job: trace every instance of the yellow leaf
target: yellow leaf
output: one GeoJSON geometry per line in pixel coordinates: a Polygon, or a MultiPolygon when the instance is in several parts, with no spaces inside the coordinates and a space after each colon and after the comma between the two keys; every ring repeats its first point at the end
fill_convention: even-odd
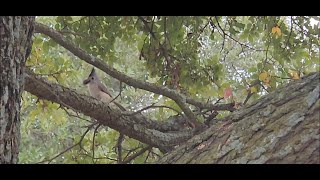
{"type": "Polygon", "coordinates": [[[272,35],[273,33],[276,37],[277,39],[280,35],[281,37],[282,32],[281,34],[281,28],[280,30],[279,25],[278,27],[277,25],[273,27],[272,30],[272,35]]]}
{"type": "Polygon", "coordinates": [[[278,36],[281,36],[282,32],[281,34],[281,29],[279,27],[277,32],[278,36]]]}
{"type": "Polygon", "coordinates": [[[270,78],[268,77],[263,80],[263,81],[265,84],[269,84],[270,82],[270,78]]]}
{"type": "Polygon", "coordinates": [[[280,30],[279,26],[276,26],[272,28],[272,33],[276,35],[276,36],[280,36],[282,33],[281,32],[281,28],[280,30]]]}
{"type": "Polygon", "coordinates": [[[296,80],[300,79],[300,77],[297,71],[289,71],[289,73],[292,79],[296,80]]]}
{"type": "Polygon", "coordinates": [[[268,76],[268,73],[266,72],[262,72],[259,76],[259,80],[261,81],[265,81],[268,76]]]}
{"type": "Polygon", "coordinates": [[[48,79],[50,81],[56,82],[56,79],[53,77],[52,76],[48,76],[47,80],[48,79]]]}
{"type": "Polygon", "coordinates": [[[257,92],[257,88],[253,87],[250,88],[251,93],[256,93],[257,92]]]}
{"type": "Polygon", "coordinates": [[[276,26],[272,28],[272,33],[275,34],[277,30],[276,31],[276,26]]]}

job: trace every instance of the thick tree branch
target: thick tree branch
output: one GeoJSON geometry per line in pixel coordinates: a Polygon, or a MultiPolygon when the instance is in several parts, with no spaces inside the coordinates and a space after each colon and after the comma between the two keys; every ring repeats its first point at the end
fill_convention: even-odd
{"type": "Polygon", "coordinates": [[[161,149],[162,150],[168,150],[175,145],[180,143],[192,137],[192,132],[189,130],[178,132],[164,133],[164,131],[169,131],[171,127],[165,124],[161,124],[150,120],[140,114],[128,117],[126,116],[122,116],[121,111],[117,108],[106,104],[93,98],[93,97],[80,94],[71,89],[56,84],[50,83],[33,74],[30,70],[26,69],[25,90],[35,95],[40,98],[46,99],[50,101],[55,102],[79,112],[80,112],[95,119],[102,124],[118,131],[123,134],[147,144],[161,149]]]}
{"type": "Polygon", "coordinates": [[[165,87],[157,86],[154,84],[137,80],[124,74],[109,66],[100,59],[92,56],[80,48],[77,47],[71,42],[65,38],[58,32],[53,29],[46,26],[42,24],[35,23],[36,32],[39,32],[49,36],[50,37],[59,44],[68,50],[76,56],[90,64],[91,64],[100,69],[111,76],[129,85],[152,92],[163,95],[174,100],[177,104],[183,111],[189,119],[191,121],[197,126],[200,124],[197,121],[195,116],[187,105],[186,102],[186,97],[180,94],[175,91],[165,87]]]}
{"type": "Polygon", "coordinates": [[[186,98],[186,102],[195,106],[199,107],[201,109],[208,109],[209,111],[214,110],[220,111],[224,110],[233,111],[235,110],[234,105],[234,103],[222,104],[211,104],[198,101],[191,98],[186,98]]]}
{"type": "Polygon", "coordinates": [[[64,38],[61,34],[53,29],[46,26],[42,24],[36,23],[35,28],[36,32],[42,33],[49,36],[59,44],[67,49],[75,55],[86,62],[95,66],[114,78],[131,86],[152,92],[154,93],[163,95],[175,101],[184,112],[189,119],[194,122],[196,118],[186,103],[191,104],[198,107],[203,109],[218,110],[228,110],[232,109],[232,105],[228,104],[216,105],[208,104],[189,98],[188,98],[174,90],[170,89],[166,87],[158,86],[154,84],[146,82],[141,81],[130,77],[120,72],[104,63],[101,59],[96,58],[90,55],[80,48],[76,47],[73,43],[64,38]]]}
{"type": "Polygon", "coordinates": [[[191,163],[197,163],[201,164],[208,163],[222,163],[226,164],[239,163],[252,163],[256,164],[267,163],[295,163],[299,164],[304,163],[320,163],[320,143],[319,139],[320,131],[319,127],[320,103],[320,73],[318,72],[309,75],[297,81],[293,81],[286,86],[278,89],[267,95],[224,118],[217,121],[208,129],[164,156],[158,163],[176,163],[180,164],[191,163]]]}

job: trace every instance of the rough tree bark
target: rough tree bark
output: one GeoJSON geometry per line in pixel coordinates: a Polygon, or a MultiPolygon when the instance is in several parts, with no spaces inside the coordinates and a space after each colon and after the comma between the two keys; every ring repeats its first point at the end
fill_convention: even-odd
{"type": "Polygon", "coordinates": [[[34,26],[34,17],[6,16],[0,16],[0,98],[1,102],[0,109],[0,163],[18,163],[18,158],[20,139],[20,102],[24,86],[25,62],[31,51],[32,43],[32,37],[34,26]]]}
{"type": "Polygon", "coordinates": [[[319,128],[320,120],[319,115],[320,106],[319,95],[320,91],[319,72],[310,75],[300,80],[293,82],[282,88],[233,113],[229,116],[219,121],[202,133],[194,137],[184,144],[163,157],[158,163],[320,163],[320,145],[319,128]]]}
{"type": "MultiPolygon", "coordinates": [[[[102,102],[90,96],[79,94],[74,90],[62,86],[58,84],[51,83],[47,81],[27,70],[26,75],[25,90],[38,97],[49,100],[49,101],[58,103],[62,106],[69,108],[82,113],[95,119],[101,124],[116,130],[132,138],[139,140],[139,141],[160,149],[166,151],[174,146],[191,138],[192,134],[191,130],[179,131],[179,127],[175,126],[174,124],[167,121],[164,123],[153,121],[140,114],[130,116],[126,116],[119,110],[112,106],[109,106],[102,102]]],[[[126,113],[131,113],[127,111],[126,113]]]]}

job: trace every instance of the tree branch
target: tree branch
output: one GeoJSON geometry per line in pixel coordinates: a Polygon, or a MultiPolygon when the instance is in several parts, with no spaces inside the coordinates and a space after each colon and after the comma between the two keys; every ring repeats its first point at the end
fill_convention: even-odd
{"type": "Polygon", "coordinates": [[[171,128],[174,131],[173,127],[150,120],[140,114],[128,117],[122,116],[121,111],[117,108],[115,108],[95,99],[93,97],[80,94],[73,90],[54,83],[50,83],[35,75],[26,68],[25,86],[25,90],[35,95],[40,98],[46,99],[50,101],[62,104],[66,107],[71,108],[75,111],[81,112],[85,115],[93,118],[103,125],[107,126],[118,131],[123,134],[142,142],[159,148],[162,150],[166,151],[175,145],[185,141],[192,137],[192,131],[170,132],[163,133],[171,128]]]}
{"type": "Polygon", "coordinates": [[[93,159],[95,156],[95,139],[97,132],[98,128],[102,125],[100,124],[98,124],[96,128],[94,130],[92,142],[92,153],[93,159]]]}
{"type": "Polygon", "coordinates": [[[137,157],[143,154],[145,151],[153,149],[152,148],[152,146],[148,146],[142,149],[138,152],[130,156],[123,161],[122,164],[127,164],[128,163],[137,157]]]}
{"type": "Polygon", "coordinates": [[[225,110],[232,111],[237,110],[233,107],[234,105],[234,103],[222,104],[213,104],[205,103],[195,100],[191,98],[187,98],[186,101],[188,103],[196,106],[200,108],[201,109],[208,109],[209,111],[214,110],[220,111],[225,110]]]}
{"type": "Polygon", "coordinates": [[[157,108],[167,108],[172,110],[176,112],[180,115],[183,116],[179,111],[171,107],[163,105],[154,105],[157,103],[154,103],[149,106],[143,108],[135,112],[123,112],[122,115],[127,116],[131,116],[141,113],[143,111],[148,110],[146,109],[157,108]]]}
{"type": "Polygon", "coordinates": [[[166,87],[158,86],[152,83],[146,82],[141,81],[128,76],[109,66],[100,59],[92,56],[80,48],[76,47],[73,43],[65,38],[58,32],[53,29],[48,27],[45,25],[39,23],[35,23],[35,28],[37,32],[47,35],[59,44],[68,50],[76,56],[90,64],[100,69],[112,77],[117,79],[129,85],[137,88],[142,89],[158,94],[165,96],[175,101],[189,119],[196,127],[200,126],[200,123],[196,121],[196,117],[195,116],[187,105],[186,102],[186,98],[184,95],[180,94],[174,90],[170,89],[166,87]]]}
{"type": "Polygon", "coordinates": [[[124,135],[121,133],[120,132],[119,137],[117,141],[117,148],[118,160],[118,164],[121,164],[122,162],[122,143],[124,139],[124,135]]]}

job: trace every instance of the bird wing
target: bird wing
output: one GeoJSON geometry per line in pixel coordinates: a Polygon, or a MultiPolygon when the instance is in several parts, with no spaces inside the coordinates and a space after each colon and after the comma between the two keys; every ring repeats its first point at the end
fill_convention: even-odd
{"type": "MultiPolygon", "coordinates": [[[[112,96],[110,92],[109,92],[104,84],[100,83],[99,86],[98,86],[101,91],[106,93],[107,94],[112,98],[112,96]]],[[[122,111],[126,111],[126,109],[120,104],[116,102],[114,102],[122,111]]]]}
{"type": "Polygon", "coordinates": [[[100,82],[98,87],[101,91],[106,93],[107,94],[111,97],[112,97],[111,93],[107,90],[106,86],[100,82]]]}

